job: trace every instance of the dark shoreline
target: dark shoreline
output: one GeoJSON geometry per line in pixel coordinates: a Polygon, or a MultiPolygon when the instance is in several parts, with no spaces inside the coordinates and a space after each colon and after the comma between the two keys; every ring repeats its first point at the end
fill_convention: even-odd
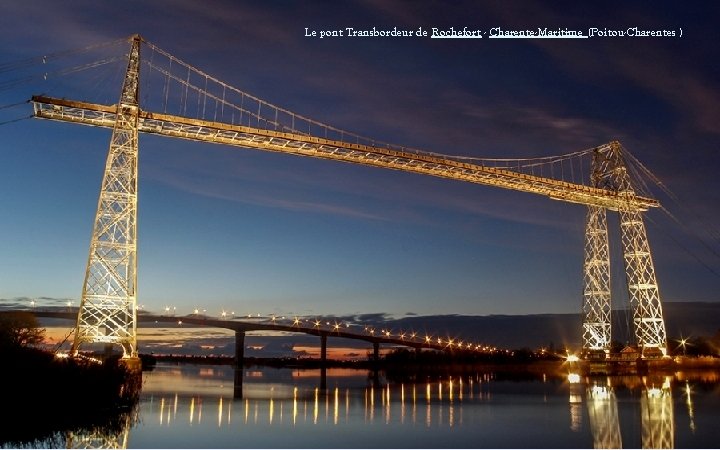
{"type": "Polygon", "coordinates": [[[14,413],[5,418],[0,431],[0,445],[30,447],[35,443],[49,439],[53,445],[62,443],[68,433],[83,433],[95,430],[120,430],[137,406],[141,384],[141,377],[126,370],[121,364],[99,364],[78,360],[56,358],[53,353],[31,348],[4,350],[0,355],[4,361],[3,369],[0,373],[0,387],[4,400],[12,404],[14,413]],[[32,427],[28,427],[28,418],[32,418],[32,427]]]}
{"type": "MultiPolygon", "coordinates": [[[[454,374],[467,374],[481,372],[511,373],[541,376],[566,376],[571,372],[583,372],[583,368],[576,364],[572,364],[558,358],[513,359],[468,361],[456,360],[434,361],[433,365],[425,361],[395,361],[382,359],[378,361],[363,360],[356,361],[327,360],[323,363],[320,359],[302,358],[260,358],[250,357],[244,359],[243,367],[247,368],[256,366],[293,369],[346,368],[384,371],[388,373],[409,375],[416,374],[431,375],[454,374]]],[[[710,357],[678,357],[650,367],[649,372],[653,374],[671,375],[677,372],[714,372],[720,374],[720,358],[710,357]]],[[[191,364],[226,365],[235,365],[234,357],[226,356],[156,355],[140,355],[143,359],[143,370],[151,370],[156,361],[191,364]]],[[[632,372],[624,371],[607,375],[619,375],[632,374],[632,372]]]]}

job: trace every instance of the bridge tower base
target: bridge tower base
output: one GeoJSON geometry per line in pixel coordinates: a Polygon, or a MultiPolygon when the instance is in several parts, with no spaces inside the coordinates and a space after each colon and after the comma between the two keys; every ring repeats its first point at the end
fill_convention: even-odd
{"type": "MultiPolygon", "coordinates": [[[[591,177],[593,187],[615,191],[619,197],[627,199],[627,206],[619,206],[620,228],[624,263],[633,318],[635,341],[643,358],[651,359],[666,355],[666,331],[653,261],[641,211],[630,206],[637,196],[631,182],[621,145],[617,141],[596,149],[593,158],[591,177]]],[[[590,205],[587,220],[585,247],[583,319],[583,354],[597,356],[609,353],[611,327],[610,322],[611,301],[610,296],[610,261],[607,240],[607,226],[605,208],[590,205]]]]}
{"type": "Polygon", "coordinates": [[[118,362],[119,365],[124,367],[132,374],[138,374],[142,372],[142,365],[140,357],[130,357],[128,358],[121,358],[118,362]]]}

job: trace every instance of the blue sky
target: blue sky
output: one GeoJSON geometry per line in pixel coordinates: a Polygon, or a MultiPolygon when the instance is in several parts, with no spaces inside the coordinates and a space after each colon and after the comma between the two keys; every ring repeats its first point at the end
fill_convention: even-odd
{"type": "MultiPolygon", "coordinates": [[[[662,297],[669,301],[716,301],[720,276],[718,149],[720,106],[717,21],[720,12],[714,4],[686,8],[674,3],[616,2],[592,4],[525,2],[290,2],[196,1],[152,2],[9,2],[0,7],[0,64],[139,34],[145,39],[235,87],[306,116],[377,139],[443,153],[499,158],[546,156],[577,151],[618,139],[679,197],[679,204],[659,198],[686,225],[685,229],[655,210],[648,225],[662,297]],[[305,29],[335,29],[349,26],[359,29],[431,27],[533,29],[538,27],[683,30],[683,37],[550,40],[315,39],[304,37],[305,29]]],[[[579,312],[585,208],[521,193],[380,169],[141,135],[139,213],[139,302],[156,311],[169,304],[187,313],[197,306],[218,314],[223,308],[241,313],[325,315],[363,313],[471,314],[579,312]]],[[[79,300],[91,229],[110,131],[32,119],[0,126],[0,237],[0,299],[44,297],[79,300]]],[[[74,86],[69,75],[56,84],[23,84],[0,91],[0,106],[14,104],[40,92],[115,103],[120,84],[74,86]]],[[[0,109],[0,123],[31,114],[29,105],[0,109]]],[[[612,274],[620,281],[623,269],[617,263],[612,274]]],[[[16,76],[0,72],[0,84],[16,76]]]]}

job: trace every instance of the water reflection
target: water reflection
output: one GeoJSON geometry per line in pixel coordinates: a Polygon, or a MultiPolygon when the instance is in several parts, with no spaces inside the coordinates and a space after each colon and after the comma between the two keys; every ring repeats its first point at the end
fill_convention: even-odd
{"type": "MultiPolygon", "coordinates": [[[[618,377],[590,378],[584,380],[572,373],[568,378],[570,385],[570,401],[571,417],[577,416],[577,405],[583,401],[578,389],[586,380],[587,386],[584,391],[594,448],[622,448],[621,424],[616,389],[640,390],[640,406],[641,442],[642,448],[674,448],[675,429],[671,383],[672,377],[668,376],[658,377],[618,377]]],[[[688,382],[686,380],[688,410],[691,421],[691,428],[694,432],[692,404],[688,382]]]]}
{"type": "Polygon", "coordinates": [[[688,410],[689,426],[690,429],[694,434],[695,430],[695,423],[694,410],[691,393],[692,395],[691,387],[687,379],[685,382],[685,390],[684,388],[686,398],[685,402],[688,410]]]}
{"type": "Polygon", "coordinates": [[[720,402],[716,383],[703,384],[695,380],[666,377],[561,377],[550,374],[531,376],[483,374],[437,378],[415,377],[390,383],[384,375],[349,369],[327,369],[325,388],[321,385],[321,370],[287,369],[246,369],[242,399],[235,398],[234,373],[232,367],[158,366],[155,371],[146,374],[137,419],[124,417],[122,426],[66,434],[66,446],[76,448],[118,448],[131,447],[260,448],[379,447],[536,448],[540,447],[609,448],[634,447],[655,448],[715,446],[713,428],[705,425],[719,418],[720,402]],[[673,411],[673,393],[678,403],[673,411]],[[353,436],[348,442],[342,440],[346,435],[353,436]]]}
{"type": "Polygon", "coordinates": [[[593,447],[605,449],[612,448],[622,448],[622,443],[618,413],[617,399],[613,388],[607,379],[604,383],[599,380],[587,387],[587,404],[590,426],[593,437],[593,447]]]}
{"type": "Polygon", "coordinates": [[[674,425],[673,404],[670,381],[670,377],[665,377],[660,385],[656,380],[650,381],[646,381],[646,387],[641,398],[642,424],[642,444],[643,448],[674,448],[674,425]]]}
{"type": "Polygon", "coordinates": [[[86,429],[78,431],[69,431],[66,435],[66,448],[83,449],[126,449],[128,445],[129,434],[132,425],[137,419],[137,412],[122,414],[119,418],[118,423],[111,426],[100,426],[90,429],[86,429]]]}
{"type": "Polygon", "coordinates": [[[386,384],[378,389],[372,384],[359,389],[336,386],[324,389],[299,385],[293,386],[289,392],[285,387],[271,386],[267,388],[267,397],[236,399],[223,386],[219,386],[220,395],[188,395],[175,392],[147,393],[146,417],[153,418],[156,425],[164,427],[173,426],[177,420],[189,426],[203,424],[203,410],[212,405],[214,419],[219,428],[233,425],[234,409],[242,408],[241,416],[244,424],[283,425],[287,422],[293,425],[302,424],[329,424],[336,425],[349,422],[354,411],[361,406],[365,423],[402,424],[421,424],[427,427],[440,426],[451,427],[462,424],[461,404],[466,401],[489,399],[482,391],[482,379],[462,379],[455,377],[449,379],[424,383],[421,390],[417,384],[386,384]]]}

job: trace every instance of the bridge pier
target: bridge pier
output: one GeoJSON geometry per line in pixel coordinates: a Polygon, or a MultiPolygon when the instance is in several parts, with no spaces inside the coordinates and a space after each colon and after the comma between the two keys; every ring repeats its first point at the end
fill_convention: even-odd
{"type": "Polygon", "coordinates": [[[379,347],[380,343],[378,342],[373,342],[373,362],[377,363],[378,361],[379,363],[379,347]]]}
{"type": "Polygon", "coordinates": [[[244,349],[245,331],[237,330],[235,332],[235,346],[234,373],[233,394],[233,398],[237,399],[241,399],[243,395],[244,353],[244,349]]]}
{"type": "Polygon", "coordinates": [[[117,362],[118,365],[122,366],[133,375],[140,375],[142,371],[142,365],[141,361],[139,357],[130,357],[128,358],[120,358],[117,362]]]}
{"type": "Polygon", "coordinates": [[[237,330],[235,332],[235,354],[234,365],[236,369],[238,368],[242,369],[243,365],[244,357],[244,349],[245,331],[237,330]]]}
{"type": "Polygon", "coordinates": [[[327,356],[327,336],[326,334],[322,334],[320,335],[321,341],[321,356],[320,354],[321,364],[323,368],[324,368],[326,364],[327,356]]]}

